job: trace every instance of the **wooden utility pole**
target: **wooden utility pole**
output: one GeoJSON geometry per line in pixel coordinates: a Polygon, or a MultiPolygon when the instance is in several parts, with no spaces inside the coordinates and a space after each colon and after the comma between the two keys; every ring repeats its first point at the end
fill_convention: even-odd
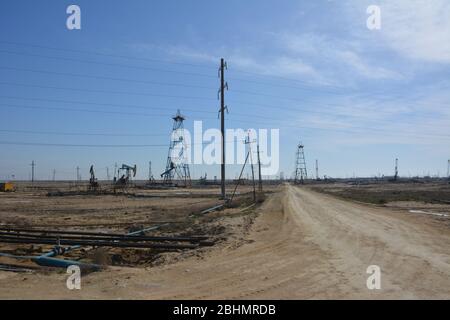
{"type": "Polygon", "coordinates": [[[230,202],[232,201],[236,192],[238,186],[239,186],[242,176],[243,172],[248,161],[249,156],[249,152],[247,152],[246,158],[241,170],[240,174],[238,178],[237,183],[234,189],[233,193],[232,193],[230,198],[229,201],[230,202]]]}
{"type": "Polygon", "coordinates": [[[225,89],[229,90],[228,89],[228,85],[225,81],[224,72],[227,67],[227,64],[222,57],[221,61],[219,73],[220,73],[220,90],[219,88],[221,107],[220,106],[221,124],[221,135],[222,151],[221,174],[221,198],[225,200],[226,199],[225,180],[225,122],[225,115],[224,117],[226,107],[225,106],[225,89]]]}
{"type": "Polygon", "coordinates": [[[252,141],[250,141],[250,135],[248,132],[248,137],[246,142],[244,143],[248,144],[249,148],[248,152],[250,156],[250,161],[252,177],[253,189],[253,199],[256,203],[256,187],[254,171],[253,161],[251,145],[252,141]]]}
{"type": "Polygon", "coordinates": [[[315,167],[316,171],[316,180],[319,180],[319,173],[318,164],[318,160],[316,159],[315,167]]]}
{"type": "MultiPolygon", "coordinates": [[[[154,180],[156,179],[154,178],[153,177],[152,167],[152,163],[150,160],[148,163],[148,181],[151,182],[154,180]]],[[[186,177],[186,174],[185,175],[186,177]]]]}
{"type": "Polygon", "coordinates": [[[257,149],[258,163],[259,179],[259,192],[262,192],[263,188],[262,187],[262,183],[261,168],[260,155],[259,144],[257,144],[257,149]]]}
{"type": "Polygon", "coordinates": [[[35,166],[35,161],[33,160],[31,164],[32,170],[31,182],[34,183],[35,166]]]}
{"type": "Polygon", "coordinates": [[[397,180],[398,178],[398,158],[396,158],[395,161],[395,171],[394,180],[397,180]]]}

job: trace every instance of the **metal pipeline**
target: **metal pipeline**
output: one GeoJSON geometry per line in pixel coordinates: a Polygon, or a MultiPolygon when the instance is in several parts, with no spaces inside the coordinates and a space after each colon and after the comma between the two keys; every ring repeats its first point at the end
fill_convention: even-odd
{"type": "MultiPolygon", "coordinates": [[[[83,270],[88,270],[97,271],[102,269],[102,267],[98,265],[94,264],[90,264],[84,263],[77,261],[61,259],[53,258],[56,256],[61,255],[74,250],[78,249],[82,247],[81,245],[76,245],[64,248],[58,246],[46,253],[39,256],[17,256],[5,253],[0,253],[0,256],[2,256],[19,259],[29,259],[39,265],[43,266],[63,268],[67,268],[72,265],[77,265],[83,270]]],[[[134,232],[127,233],[128,236],[143,234],[148,231],[155,230],[159,228],[169,224],[165,224],[142,229],[134,232]]]]}
{"type": "MultiPolygon", "coordinates": [[[[58,265],[61,267],[62,264],[63,266],[65,261],[69,261],[71,260],[58,259],[53,257],[60,255],[58,248],[56,248],[51,251],[38,257],[34,257],[36,258],[36,263],[49,263],[53,265],[53,266],[58,265]]],[[[130,232],[126,234],[128,235],[133,235],[142,234],[148,231],[155,230],[163,226],[168,225],[168,223],[160,225],[159,225],[143,229],[135,232],[130,232]]],[[[83,246],[79,245],[75,245],[64,249],[64,253],[79,249],[83,246]]],[[[78,263],[80,263],[76,261],[72,261],[78,263]]],[[[98,265],[93,265],[96,266],[98,265]]]]}
{"type": "Polygon", "coordinates": [[[98,271],[102,269],[102,266],[95,264],[90,264],[72,260],[69,260],[53,258],[44,256],[33,257],[32,261],[41,266],[52,267],[63,268],[67,269],[70,266],[74,265],[79,266],[82,271],[98,271]]]}

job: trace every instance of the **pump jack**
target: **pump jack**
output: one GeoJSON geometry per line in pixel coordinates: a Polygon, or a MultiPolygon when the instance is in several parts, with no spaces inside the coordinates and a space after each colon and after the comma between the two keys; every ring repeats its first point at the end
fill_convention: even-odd
{"type": "Polygon", "coordinates": [[[98,180],[95,176],[94,167],[95,166],[91,165],[90,170],[89,190],[96,191],[98,189],[99,185],[98,180]]]}
{"type": "Polygon", "coordinates": [[[124,164],[121,165],[123,166],[118,169],[118,175],[121,178],[113,180],[116,187],[127,187],[131,178],[136,176],[137,168],[135,164],[134,167],[124,164]],[[120,175],[122,171],[126,172],[121,175],[120,175]]]}

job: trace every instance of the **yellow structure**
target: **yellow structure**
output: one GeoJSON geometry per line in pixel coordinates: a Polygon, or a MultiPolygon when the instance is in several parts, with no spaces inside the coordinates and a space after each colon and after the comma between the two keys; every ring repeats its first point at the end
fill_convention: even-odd
{"type": "Polygon", "coordinates": [[[11,192],[15,191],[15,187],[13,183],[9,182],[4,182],[6,183],[0,183],[0,192],[11,192]]]}

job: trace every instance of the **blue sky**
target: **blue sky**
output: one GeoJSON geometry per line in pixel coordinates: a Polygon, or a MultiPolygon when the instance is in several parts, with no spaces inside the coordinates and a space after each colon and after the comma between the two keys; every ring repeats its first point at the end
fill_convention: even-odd
{"type": "MultiPolygon", "coordinates": [[[[334,177],[392,175],[395,157],[400,159],[400,175],[446,174],[449,152],[450,95],[450,4],[447,0],[347,1],[127,1],[3,1],[0,5],[0,179],[9,179],[13,173],[18,179],[28,179],[32,159],[37,163],[37,179],[49,179],[54,168],[58,179],[74,179],[77,165],[86,179],[90,164],[95,164],[99,178],[105,178],[107,166],[111,171],[115,163],[138,164],[141,179],[147,176],[148,161],[152,161],[154,176],[163,171],[167,154],[172,115],[179,109],[187,116],[186,127],[192,129],[193,120],[203,120],[206,128],[218,128],[217,71],[220,56],[228,61],[227,126],[231,128],[280,128],[280,169],[287,177],[294,171],[295,149],[299,139],[304,143],[308,169],[312,174],[315,159],[319,159],[320,174],[334,177]],[[80,5],[82,13],[82,29],[70,31],[66,29],[66,7],[71,4],[80,5]],[[371,3],[381,7],[381,30],[368,30],[366,9],[371,3]],[[155,147],[119,147],[53,146],[32,144],[98,145],[163,145],[155,147]]],[[[219,174],[219,166],[193,166],[190,171],[196,178],[207,172],[209,177],[219,174]]],[[[239,166],[229,166],[229,178],[239,173],[239,166]]]]}

